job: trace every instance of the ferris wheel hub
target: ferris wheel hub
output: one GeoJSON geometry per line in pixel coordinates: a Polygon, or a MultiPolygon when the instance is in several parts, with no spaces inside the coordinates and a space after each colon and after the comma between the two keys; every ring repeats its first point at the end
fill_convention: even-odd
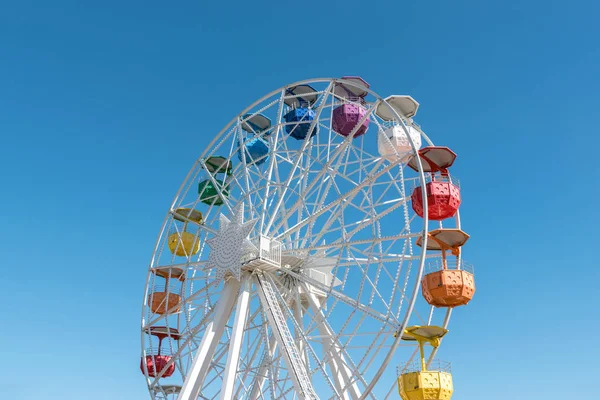
{"type": "Polygon", "coordinates": [[[217,279],[222,280],[227,273],[233,275],[237,280],[241,279],[242,258],[246,252],[252,251],[257,247],[247,238],[258,220],[256,219],[243,223],[244,207],[242,202],[233,210],[233,215],[231,220],[221,213],[219,221],[220,226],[214,237],[206,241],[207,245],[211,248],[208,261],[208,267],[214,269],[216,274],[217,279]]]}

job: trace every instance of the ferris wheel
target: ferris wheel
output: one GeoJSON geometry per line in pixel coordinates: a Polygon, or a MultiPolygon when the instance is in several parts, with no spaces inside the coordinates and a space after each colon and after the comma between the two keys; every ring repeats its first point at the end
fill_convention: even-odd
{"type": "MultiPolygon", "coordinates": [[[[413,119],[420,105],[410,96],[379,97],[360,76],[335,79],[317,79],[290,84],[261,98],[238,115],[217,134],[190,170],[165,218],[148,271],[142,314],[142,368],[152,399],[368,399],[397,397],[396,386],[404,399],[418,399],[419,375],[431,371],[432,359],[449,322],[452,308],[468,303],[474,292],[473,276],[460,258],[460,249],[469,236],[461,230],[458,209],[461,201],[458,182],[447,173],[456,156],[449,148],[435,146],[413,119]],[[419,371],[409,369],[420,347],[422,356],[419,371]],[[425,341],[435,348],[427,362],[422,349],[425,341]],[[401,348],[405,362],[395,371],[401,348]]],[[[438,386],[448,385],[446,371],[437,371],[438,386]]],[[[440,389],[436,398],[445,399],[449,390],[440,389]]],[[[195,145],[194,137],[175,145],[195,145]]]]}

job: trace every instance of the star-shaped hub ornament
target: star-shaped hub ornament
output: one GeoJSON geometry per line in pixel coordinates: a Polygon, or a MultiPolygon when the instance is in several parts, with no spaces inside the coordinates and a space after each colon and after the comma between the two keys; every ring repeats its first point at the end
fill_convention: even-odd
{"type": "Polygon", "coordinates": [[[240,203],[233,211],[233,215],[231,221],[221,213],[219,219],[220,226],[218,231],[214,237],[206,241],[211,250],[208,259],[208,267],[215,270],[217,280],[222,280],[228,272],[239,281],[241,277],[242,256],[249,251],[257,251],[256,246],[247,238],[258,220],[257,218],[247,222],[243,222],[244,210],[244,204],[240,203]]]}

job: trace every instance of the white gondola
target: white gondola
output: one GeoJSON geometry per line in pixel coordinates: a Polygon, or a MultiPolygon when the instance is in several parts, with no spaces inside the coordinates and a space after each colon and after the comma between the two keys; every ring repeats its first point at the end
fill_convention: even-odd
{"type": "MultiPolygon", "coordinates": [[[[407,135],[403,127],[399,125],[394,125],[383,130],[379,130],[378,139],[378,150],[380,155],[384,158],[392,162],[400,158],[403,162],[409,159],[412,153],[412,149],[407,135]]],[[[418,130],[411,126],[405,126],[417,151],[421,146],[421,135],[418,130]]]]}

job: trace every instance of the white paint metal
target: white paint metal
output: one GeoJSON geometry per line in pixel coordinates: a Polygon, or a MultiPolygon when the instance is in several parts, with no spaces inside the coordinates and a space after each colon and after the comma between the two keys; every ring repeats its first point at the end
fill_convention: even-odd
{"type": "MultiPolygon", "coordinates": [[[[260,100],[242,112],[267,112],[272,108],[273,133],[268,140],[273,150],[270,161],[261,169],[238,162],[227,180],[232,195],[218,194],[225,204],[220,208],[202,206],[206,224],[198,227],[201,249],[196,259],[168,259],[163,251],[162,239],[173,223],[172,216],[167,217],[149,268],[179,265],[186,270],[192,284],[183,297],[182,314],[162,316],[143,314],[144,327],[173,324],[192,335],[176,354],[178,367],[185,379],[179,399],[196,399],[199,392],[211,390],[210,398],[264,398],[263,385],[268,381],[273,399],[292,395],[328,398],[342,390],[346,399],[373,397],[371,391],[390,362],[397,343],[381,345],[379,332],[405,325],[410,317],[418,291],[425,253],[413,254],[410,242],[427,230],[427,220],[417,232],[410,228],[416,223],[410,217],[409,194],[404,191],[405,178],[394,173],[402,168],[402,159],[386,160],[365,150],[363,143],[376,140],[375,131],[356,140],[351,137],[340,140],[328,127],[334,102],[330,92],[338,80],[320,79],[293,84],[323,84],[325,89],[318,89],[317,113],[313,126],[319,124],[323,136],[299,142],[291,140],[280,122],[285,109],[285,90],[280,89],[260,100]],[[343,346],[335,339],[338,333],[348,336],[362,331],[348,318],[349,325],[335,324],[322,311],[332,301],[356,314],[373,335],[373,345],[358,350],[343,346]],[[239,276],[259,269],[273,290],[258,288],[257,295],[249,288],[247,305],[232,287],[236,280],[231,278],[220,293],[211,286],[216,273],[220,278],[226,275],[239,276]],[[306,292],[311,294],[313,314],[324,317],[311,327],[301,325],[303,311],[290,299],[303,297],[300,304],[306,304],[306,292]],[[228,215],[225,222],[244,229],[240,235],[222,235],[225,229],[217,228],[219,210],[228,215]],[[268,306],[266,322],[261,319],[262,313],[254,313],[242,319],[239,310],[259,302],[268,306]],[[404,223],[399,218],[398,231],[386,234],[381,233],[382,224],[401,211],[405,214],[404,223]],[[348,278],[343,271],[373,271],[388,265],[397,265],[376,276],[348,278]],[[326,338],[323,350],[311,346],[310,333],[304,329],[316,329],[319,336],[326,338]],[[307,355],[326,360],[334,374],[325,377],[325,362],[312,363],[310,374],[307,368],[307,355]],[[315,393],[311,383],[318,373],[329,382],[329,388],[320,386],[323,393],[315,393]],[[405,279],[416,284],[409,288],[396,271],[411,263],[417,264],[405,279]],[[257,246],[237,257],[238,242],[251,238],[257,246]],[[287,278],[306,284],[310,291],[288,283],[289,294],[277,291],[287,278]],[[231,331],[223,331],[237,298],[238,310],[231,331]],[[383,363],[366,360],[362,365],[358,359],[375,352],[385,355],[383,363]],[[264,323],[267,335],[261,341],[249,328],[264,323]],[[260,222],[250,228],[243,221],[244,212],[237,211],[243,201],[247,205],[246,219],[260,222]],[[361,290],[377,297],[375,303],[354,294],[359,282],[361,290]],[[369,382],[362,381],[352,360],[369,372],[369,382]],[[253,252],[257,266],[243,264],[242,257],[253,252]],[[297,258],[293,268],[283,268],[280,261],[297,258]],[[349,219],[344,210],[354,208],[359,219],[349,219]],[[185,354],[191,347],[195,351],[193,361],[187,362],[185,354]],[[319,259],[327,259],[326,265],[309,269],[319,259]],[[193,318],[204,314],[211,323],[199,322],[193,318]],[[266,342],[271,354],[264,354],[260,344],[266,342]],[[380,289],[390,283],[395,290],[391,293],[380,289]],[[380,199],[375,193],[382,186],[386,190],[380,199]],[[293,335],[287,325],[295,317],[293,335]],[[271,359],[282,354],[285,362],[271,359]],[[399,298],[405,299],[402,307],[397,307],[399,298]],[[204,382],[209,372],[214,381],[204,382]],[[207,300],[204,305],[197,303],[202,298],[207,300]],[[349,187],[337,186],[348,181],[349,187]],[[358,160],[347,161],[354,154],[358,160]],[[374,249],[388,249],[376,254],[374,249]],[[264,101],[259,109],[251,109],[264,101]]],[[[170,208],[199,206],[193,195],[206,156],[219,153],[230,159],[237,156],[241,127],[237,116],[214,140],[188,175],[170,208]]],[[[409,100],[402,99],[386,111],[404,133],[413,152],[419,147],[398,107],[411,106],[416,113],[409,100]]],[[[390,126],[381,123],[373,111],[376,102],[378,114],[387,107],[380,97],[368,90],[376,99],[367,110],[378,132],[390,126]]],[[[148,380],[150,391],[159,386],[158,380],[148,380]]],[[[420,171],[412,180],[422,184],[424,177],[420,171]]],[[[421,138],[432,144],[418,126],[414,125],[421,138]]],[[[148,278],[145,302],[153,282],[148,278]]],[[[343,322],[346,315],[337,313],[343,322]]]]}
{"type": "Polygon", "coordinates": [[[212,358],[218,343],[222,335],[226,324],[231,314],[237,295],[241,283],[235,279],[229,279],[225,284],[223,291],[216,308],[213,321],[209,323],[204,333],[204,336],[195,356],[193,364],[188,373],[186,379],[177,400],[196,400],[200,394],[204,380],[209,369],[212,358]]]}
{"type": "Polygon", "coordinates": [[[250,288],[250,278],[249,274],[244,274],[241,284],[239,297],[238,298],[234,323],[232,327],[232,334],[223,381],[223,385],[220,397],[221,400],[229,400],[233,399],[233,393],[242,342],[249,304],[250,288]]]}

